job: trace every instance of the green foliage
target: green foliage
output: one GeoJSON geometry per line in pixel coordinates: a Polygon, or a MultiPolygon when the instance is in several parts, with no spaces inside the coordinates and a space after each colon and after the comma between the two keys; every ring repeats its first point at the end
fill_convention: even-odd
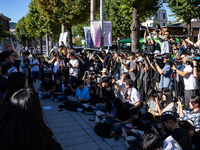
{"type": "Polygon", "coordinates": [[[159,0],[119,0],[121,3],[120,7],[121,13],[122,13],[129,18],[133,19],[132,18],[132,16],[131,16],[133,11],[132,8],[135,4],[136,5],[139,7],[140,17],[139,15],[140,22],[144,22],[145,21],[147,17],[153,16],[162,5],[161,1],[159,0]]]}
{"type": "Polygon", "coordinates": [[[3,26],[4,25],[0,24],[0,43],[6,38],[6,34],[4,30],[3,31],[3,26]]]}
{"type": "Polygon", "coordinates": [[[168,26],[173,24],[170,20],[167,24],[168,26]]]}
{"type": "Polygon", "coordinates": [[[160,22],[153,22],[153,27],[157,26],[155,25],[160,25],[160,22]]]}
{"type": "Polygon", "coordinates": [[[88,18],[90,15],[90,2],[87,0],[50,0],[52,1],[44,0],[37,0],[42,11],[43,11],[47,18],[57,23],[62,24],[66,27],[72,27],[72,26],[80,23],[84,23],[88,18]]]}
{"type": "Polygon", "coordinates": [[[195,0],[195,2],[192,1],[194,0],[164,0],[165,3],[168,3],[168,6],[174,14],[174,16],[179,17],[177,18],[183,19],[186,23],[190,21],[192,18],[196,18],[200,16],[200,0],[195,0]]]}
{"type": "Polygon", "coordinates": [[[27,40],[31,38],[31,36],[28,32],[26,28],[26,22],[25,17],[22,17],[18,22],[16,25],[16,35],[18,40],[23,41],[27,40]]]}

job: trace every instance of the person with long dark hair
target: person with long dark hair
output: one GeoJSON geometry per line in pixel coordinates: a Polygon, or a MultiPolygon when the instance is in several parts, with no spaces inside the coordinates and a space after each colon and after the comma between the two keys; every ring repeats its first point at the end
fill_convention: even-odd
{"type": "Polygon", "coordinates": [[[158,112],[154,115],[159,116],[164,112],[167,111],[171,111],[175,112],[175,105],[173,101],[172,102],[173,98],[172,91],[168,89],[165,89],[162,94],[162,98],[160,102],[159,102],[157,97],[156,99],[156,106],[155,111],[158,112]]]}
{"type": "Polygon", "coordinates": [[[23,88],[27,88],[28,86],[28,81],[25,74],[21,72],[13,72],[15,73],[11,73],[8,78],[8,87],[5,93],[4,94],[3,98],[0,101],[0,120],[1,120],[5,113],[7,108],[7,105],[10,101],[11,96],[17,91],[23,88]]]}
{"type": "Polygon", "coordinates": [[[53,134],[51,130],[47,126],[44,121],[41,107],[38,95],[33,89],[27,88],[29,89],[22,89],[13,94],[8,105],[8,107],[9,111],[7,111],[5,116],[2,121],[1,119],[0,126],[0,141],[1,149],[4,150],[58,150],[62,149],[60,145],[52,138],[53,134]]]}

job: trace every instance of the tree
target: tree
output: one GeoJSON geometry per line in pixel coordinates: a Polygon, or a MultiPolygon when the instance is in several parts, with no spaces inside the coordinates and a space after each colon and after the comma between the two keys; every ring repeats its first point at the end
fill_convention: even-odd
{"type": "Polygon", "coordinates": [[[154,27],[161,24],[159,23],[161,22],[153,22],[153,27],[154,27]]]}
{"type": "Polygon", "coordinates": [[[27,30],[26,27],[26,22],[25,17],[23,17],[17,22],[16,27],[16,35],[18,40],[22,42],[25,42],[23,41],[27,40],[31,38],[31,36],[27,30]]]}
{"type": "Polygon", "coordinates": [[[3,29],[3,24],[0,24],[0,43],[6,38],[6,34],[4,30],[3,29]]]}
{"type": "Polygon", "coordinates": [[[67,28],[68,36],[68,40],[69,48],[72,48],[72,36],[71,27],[78,24],[83,23],[89,18],[90,14],[90,1],[86,0],[53,0],[49,1],[45,0],[37,0],[39,3],[40,8],[46,16],[48,18],[54,22],[61,24],[62,24],[67,28]]]}
{"type": "Polygon", "coordinates": [[[183,19],[187,24],[188,34],[189,38],[191,34],[190,35],[191,29],[191,20],[192,18],[196,18],[200,16],[200,0],[164,0],[165,3],[168,3],[168,6],[174,14],[174,16],[179,17],[177,18],[183,19]]]}
{"type": "Polygon", "coordinates": [[[139,44],[139,39],[140,23],[139,19],[142,20],[143,20],[148,17],[153,16],[161,6],[162,4],[160,0],[119,0],[121,4],[120,7],[121,13],[122,13],[130,19],[132,14],[132,19],[131,32],[132,32],[131,36],[132,40],[132,44],[131,51],[135,52],[136,49],[139,49],[140,45],[139,44]]]}
{"type": "Polygon", "coordinates": [[[173,24],[170,20],[167,24],[168,26],[173,24]]]}

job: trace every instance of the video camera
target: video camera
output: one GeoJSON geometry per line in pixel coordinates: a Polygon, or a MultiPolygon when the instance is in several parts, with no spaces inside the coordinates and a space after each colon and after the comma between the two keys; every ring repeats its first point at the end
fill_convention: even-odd
{"type": "Polygon", "coordinates": [[[60,46],[61,48],[65,47],[64,43],[65,42],[61,41],[61,45],[60,46]]]}
{"type": "Polygon", "coordinates": [[[200,68],[200,55],[198,54],[199,55],[191,56],[186,57],[187,61],[186,62],[187,65],[191,65],[192,63],[192,61],[197,61],[197,67],[200,68]]]}

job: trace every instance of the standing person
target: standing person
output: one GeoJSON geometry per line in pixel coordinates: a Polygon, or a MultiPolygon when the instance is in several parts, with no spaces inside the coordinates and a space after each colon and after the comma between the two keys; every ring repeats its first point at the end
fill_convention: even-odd
{"type": "Polygon", "coordinates": [[[194,95],[198,95],[199,94],[198,91],[198,85],[197,78],[194,78],[193,73],[193,68],[189,65],[186,64],[187,59],[186,57],[190,55],[186,53],[182,53],[181,56],[181,58],[184,64],[183,65],[180,70],[176,69],[176,68],[173,64],[172,69],[180,75],[183,76],[184,84],[184,93],[185,105],[185,109],[189,109],[189,107],[190,97],[194,95]]]}
{"type": "MultiPolygon", "coordinates": [[[[165,64],[163,68],[161,69],[157,62],[156,61],[155,59],[154,61],[156,68],[159,73],[160,75],[161,73],[161,77],[159,85],[159,89],[163,89],[163,90],[168,88],[168,85],[170,81],[170,77],[172,73],[173,70],[171,69],[170,62],[170,54],[164,54],[163,57],[163,63],[165,64]]],[[[172,79],[169,87],[170,90],[174,89],[173,88],[173,81],[172,79]]]]}
{"type": "Polygon", "coordinates": [[[70,67],[69,71],[69,75],[74,77],[78,79],[78,74],[79,62],[76,58],[75,60],[75,55],[72,51],[70,54],[70,61],[69,62],[70,66],[67,67],[70,67]]]}
{"type": "Polygon", "coordinates": [[[124,53],[123,56],[124,56],[123,60],[120,56],[119,59],[121,63],[121,65],[120,72],[121,74],[125,72],[128,72],[130,65],[130,60],[128,56],[128,53],[124,53]]]}
{"type": "Polygon", "coordinates": [[[108,65],[108,56],[106,56],[106,51],[102,50],[104,51],[101,51],[101,58],[99,55],[95,55],[98,57],[102,64],[102,68],[107,68],[108,70],[107,66],[108,68],[107,63],[108,65]]]}
{"type": "Polygon", "coordinates": [[[153,39],[151,34],[149,30],[149,28],[148,26],[145,30],[144,35],[144,41],[145,47],[147,50],[147,52],[154,52],[155,46],[155,41],[153,39]],[[147,32],[150,38],[150,39],[151,40],[147,41],[146,37],[147,39],[147,32]]]}
{"type": "Polygon", "coordinates": [[[82,58],[78,57],[78,58],[81,62],[82,64],[80,68],[81,78],[82,78],[86,70],[87,72],[89,64],[89,58],[88,60],[87,55],[84,51],[84,53],[82,53],[82,58]]]}
{"type": "Polygon", "coordinates": [[[28,78],[29,69],[30,61],[27,57],[27,53],[29,52],[23,52],[22,56],[23,55],[22,65],[21,66],[22,70],[28,78]]]}
{"type": "Polygon", "coordinates": [[[188,132],[184,129],[179,127],[177,120],[177,119],[174,114],[174,113],[170,111],[168,111],[164,112],[161,116],[161,121],[163,125],[167,130],[171,132],[172,137],[179,143],[183,150],[192,150],[192,145],[191,138],[188,132]]]}
{"type": "Polygon", "coordinates": [[[0,141],[1,149],[4,150],[35,150],[33,149],[42,150],[62,150],[60,144],[56,142],[53,138],[53,134],[50,128],[46,125],[44,121],[41,107],[39,98],[37,93],[32,89],[22,89],[13,94],[8,105],[8,110],[11,110],[6,112],[5,118],[0,122],[0,141]]]}
{"type": "Polygon", "coordinates": [[[32,77],[37,76],[39,79],[39,61],[37,57],[39,55],[37,53],[33,53],[33,57],[30,62],[30,65],[32,69],[32,77]]]}
{"type": "Polygon", "coordinates": [[[165,31],[164,36],[164,38],[160,38],[159,35],[159,34],[160,33],[156,32],[157,36],[157,39],[161,41],[162,42],[161,49],[162,47],[161,51],[161,54],[170,53],[170,47],[168,38],[170,37],[171,32],[169,31],[165,31]]]}
{"type": "Polygon", "coordinates": [[[136,61],[135,54],[136,53],[132,52],[130,54],[130,67],[128,71],[129,71],[129,73],[130,77],[133,82],[133,85],[136,89],[137,87],[137,80],[136,76],[137,72],[137,66],[136,61]]]}
{"type": "Polygon", "coordinates": [[[59,78],[61,75],[61,70],[63,66],[64,68],[65,64],[63,60],[62,61],[62,56],[57,56],[56,61],[54,64],[54,70],[53,68],[54,76],[54,81],[58,80],[56,79],[59,78]]]}
{"type": "Polygon", "coordinates": [[[113,58],[111,62],[111,66],[113,74],[117,81],[118,80],[120,79],[120,67],[121,65],[119,59],[118,53],[115,53],[113,58]]]}

